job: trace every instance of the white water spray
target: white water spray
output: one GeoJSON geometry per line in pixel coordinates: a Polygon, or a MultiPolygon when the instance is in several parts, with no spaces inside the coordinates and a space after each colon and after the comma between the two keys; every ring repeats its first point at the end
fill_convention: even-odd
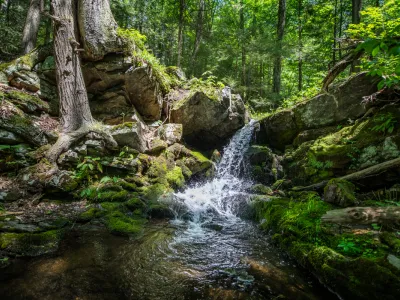
{"type": "Polygon", "coordinates": [[[227,219],[236,218],[240,204],[247,199],[247,194],[244,190],[249,186],[250,182],[240,176],[243,170],[244,164],[244,155],[249,146],[256,121],[252,121],[235,134],[228,145],[224,149],[222,158],[217,167],[215,178],[211,181],[199,184],[193,187],[186,189],[184,192],[176,193],[175,196],[182,201],[189,211],[193,223],[203,223],[209,221],[216,215],[227,219]]]}

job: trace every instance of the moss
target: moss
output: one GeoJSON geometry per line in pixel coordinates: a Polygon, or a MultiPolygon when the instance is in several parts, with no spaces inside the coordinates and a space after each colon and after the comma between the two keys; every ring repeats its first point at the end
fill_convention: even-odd
{"type": "Polygon", "coordinates": [[[170,171],[166,174],[166,178],[169,184],[173,186],[174,187],[183,187],[185,180],[182,170],[180,167],[176,166],[170,171]]]}
{"type": "Polygon", "coordinates": [[[59,242],[62,236],[62,232],[58,230],[52,230],[47,232],[39,233],[0,233],[0,249],[3,250],[20,255],[29,256],[36,256],[48,253],[51,253],[57,250],[59,242]]]}
{"type": "Polygon", "coordinates": [[[139,209],[141,209],[140,210],[145,208],[145,204],[141,199],[137,197],[133,197],[125,203],[124,204],[129,210],[133,211],[139,209]]]}
{"type": "Polygon", "coordinates": [[[107,216],[105,222],[106,226],[110,231],[111,233],[119,235],[137,235],[141,233],[143,229],[143,225],[146,223],[145,219],[136,219],[128,216],[119,211],[115,211],[108,215],[107,216]]]}
{"type": "Polygon", "coordinates": [[[138,189],[135,183],[130,183],[124,180],[120,180],[118,183],[120,187],[124,189],[124,190],[131,191],[133,192],[138,190],[138,189]]]}
{"type": "Polygon", "coordinates": [[[158,178],[160,179],[165,177],[167,173],[168,170],[167,163],[164,157],[160,156],[150,162],[150,166],[146,174],[147,175],[152,178],[158,178]]]}
{"type": "Polygon", "coordinates": [[[127,199],[129,194],[128,191],[123,190],[118,192],[110,191],[99,193],[98,192],[97,199],[98,201],[102,201],[115,202],[122,202],[126,200],[127,199]]]}
{"type": "Polygon", "coordinates": [[[104,215],[104,212],[97,208],[93,207],[91,207],[86,211],[80,214],[78,218],[78,220],[83,221],[89,221],[93,219],[98,218],[104,215]]]}
{"type": "Polygon", "coordinates": [[[342,207],[346,207],[354,205],[357,201],[355,194],[355,185],[348,181],[341,179],[331,179],[325,187],[324,192],[325,200],[328,202],[334,203],[342,207]]]}
{"type": "Polygon", "coordinates": [[[144,198],[146,200],[150,202],[156,202],[162,195],[172,191],[172,190],[165,185],[157,183],[148,187],[143,187],[142,190],[142,195],[144,198]]]}
{"type": "Polygon", "coordinates": [[[380,237],[381,241],[390,247],[391,251],[397,255],[399,255],[400,253],[400,238],[398,234],[397,235],[393,233],[385,232],[380,235],[380,237]]]}
{"type": "Polygon", "coordinates": [[[113,127],[112,130],[115,131],[123,129],[132,129],[135,125],[136,127],[136,123],[134,122],[126,122],[121,124],[120,124],[113,127]]]}
{"type": "Polygon", "coordinates": [[[271,194],[272,192],[271,188],[268,187],[262,184],[256,184],[251,187],[251,192],[258,194],[271,194]]]}

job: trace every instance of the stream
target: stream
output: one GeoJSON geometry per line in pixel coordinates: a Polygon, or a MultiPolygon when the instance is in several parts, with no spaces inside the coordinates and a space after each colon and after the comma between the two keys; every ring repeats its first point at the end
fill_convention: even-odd
{"type": "Polygon", "coordinates": [[[236,133],[224,150],[222,159],[217,166],[215,178],[210,181],[196,184],[174,195],[174,201],[169,205],[177,217],[171,221],[151,221],[140,239],[132,239],[114,236],[108,233],[100,226],[94,224],[77,227],[66,236],[56,256],[31,259],[20,259],[8,269],[0,274],[0,299],[186,299],[338,299],[309,274],[303,270],[273,246],[268,236],[260,231],[256,224],[238,217],[246,209],[249,196],[246,192],[252,183],[246,180],[244,154],[250,144],[254,123],[252,122],[236,133]]]}

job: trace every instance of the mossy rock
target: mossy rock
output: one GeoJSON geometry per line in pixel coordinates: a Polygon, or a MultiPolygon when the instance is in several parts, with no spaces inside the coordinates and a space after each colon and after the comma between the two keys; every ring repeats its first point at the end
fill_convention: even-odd
{"type": "Polygon", "coordinates": [[[180,167],[176,166],[170,171],[166,174],[166,178],[169,184],[173,187],[178,188],[183,187],[185,180],[182,170],[180,167]]]}
{"type": "Polygon", "coordinates": [[[60,241],[62,237],[62,231],[57,230],[53,230],[40,233],[0,233],[0,249],[6,252],[16,255],[29,256],[33,257],[56,252],[58,248],[60,241]]]}
{"type": "Polygon", "coordinates": [[[272,189],[271,188],[266,186],[262,184],[255,184],[257,185],[253,185],[250,190],[252,193],[261,194],[270,194],[272,193],[272,189]]]}
{"type": "Polygon", "coordinates": [[[341,179],[332,179],[327,184],[324,189],[324,201],[343,207],[347,207],[355,205],[357,201],[355,194],[355,185],[348,181],[341,179]]]}
{"type": "Polygon", "coordinates": [[[118,211],[114,211],[106,216],[105,220],[105,224],[109,231],[114,234],[119,235],[140,235],[143,229],[143,226],[146,222],[146,220],[141,218],[133,218],[128,216],[123,213],[118,211]]]}

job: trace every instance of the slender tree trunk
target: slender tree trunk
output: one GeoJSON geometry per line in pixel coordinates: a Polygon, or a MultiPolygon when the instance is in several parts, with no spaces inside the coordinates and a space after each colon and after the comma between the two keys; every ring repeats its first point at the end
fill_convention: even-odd
{"type": "Polygon", "coordinates": [[[191,66],[191,72],[192,74],[194,70],[194,66],[197,54],[200,48],[201,43],[203,35],[204,22],[206,5],[205,0],[199,0],[199,7],[197,19],[196,31],[196,35],[191,61],[190,68],[191,66]]]}
{"type": "Polygon", "coordinates": [[[299,52],[298,71],[298,91],[302,91],[303,81],[303,73],[302,69],[303,63],[303,59],[302,55],[303,55],[302,51],[303,51],[302,31],[302,17],[301,19],[302,13],[302,0],[298,0],[298,30],[299,48],[299,52]]]}
{"type": "Polygon", "coordinates": [[[180,0],[179,3],[179,20],[178,39],[178,49],[177,66],[180,67],[181,67],[182,54],[183,46],[183,34],[184,20],[185,4],[185,0],[180,0]]]}
{"type": "Polygon", "coordinates": [[[244,8],[244,4],[242,0],[240,3],[240,29],[241,39],[240,37],[241,45],[241,62],[242,66],[241,73],[241,82],[242,86],[246,86],[246,57],[245,38],[245,25],[244,8]]]}
{"type": "MultiPolygon", "coordinates": [[[[339,36],[341,39],[342,35],[343,18],[343,0],[340,0],[340,11],[339,28],[339,36]]],[[[341,43],[339,43],[339,59],[343,59],[342,58],[341,43]]]]}
{"type": "Polygon", "coordinates": [[[337,42],[337,22],[338,4],[338,0],[335,0],[334,15],[334,20],[333,37],[333,46],[332,57],[332,61],[333,65],[335,65],[337,60],[336,60],[337,42]]]}
{"type": "Polygon", "coordinates": [[[362,5],[362,0],[352,0],[352,23],[355,24],[359,24],[360,22],[360,13],[362,5]]]}
{"type": "Polygon", "coordinates": [[[39,29],[41,14],[40,16],[41,4],[41,0],[31,0],[26,19],[22,37],[22,41],[21,46],[23,54],[28,53],[36,47],[37,37],[39,29]]]}
{"type": "MultiPolygon", "coordinates": [[[[352,23],[355,24],[359,24],[361,19],[360,17],[360,13],[362,5],[362,0],[352,0],[352,23]]],[[[357,72],[359,72],[360,68],[359,69],[360,62],[361,61],[357,60],[351,65],[350,72],[350,73],[357,72]]]]}
{"type": "Polygon", "coordinates": [[[281,89],[281,83],[282,63],[282,53],[281,55],[282,47],[282,43],[284,35],[285,24],[286,18],[286,0],[279,0],[278,16],[277,35],[277,51],[274,63],[273,78],[273,92],[280,95],[281,89]]]}

